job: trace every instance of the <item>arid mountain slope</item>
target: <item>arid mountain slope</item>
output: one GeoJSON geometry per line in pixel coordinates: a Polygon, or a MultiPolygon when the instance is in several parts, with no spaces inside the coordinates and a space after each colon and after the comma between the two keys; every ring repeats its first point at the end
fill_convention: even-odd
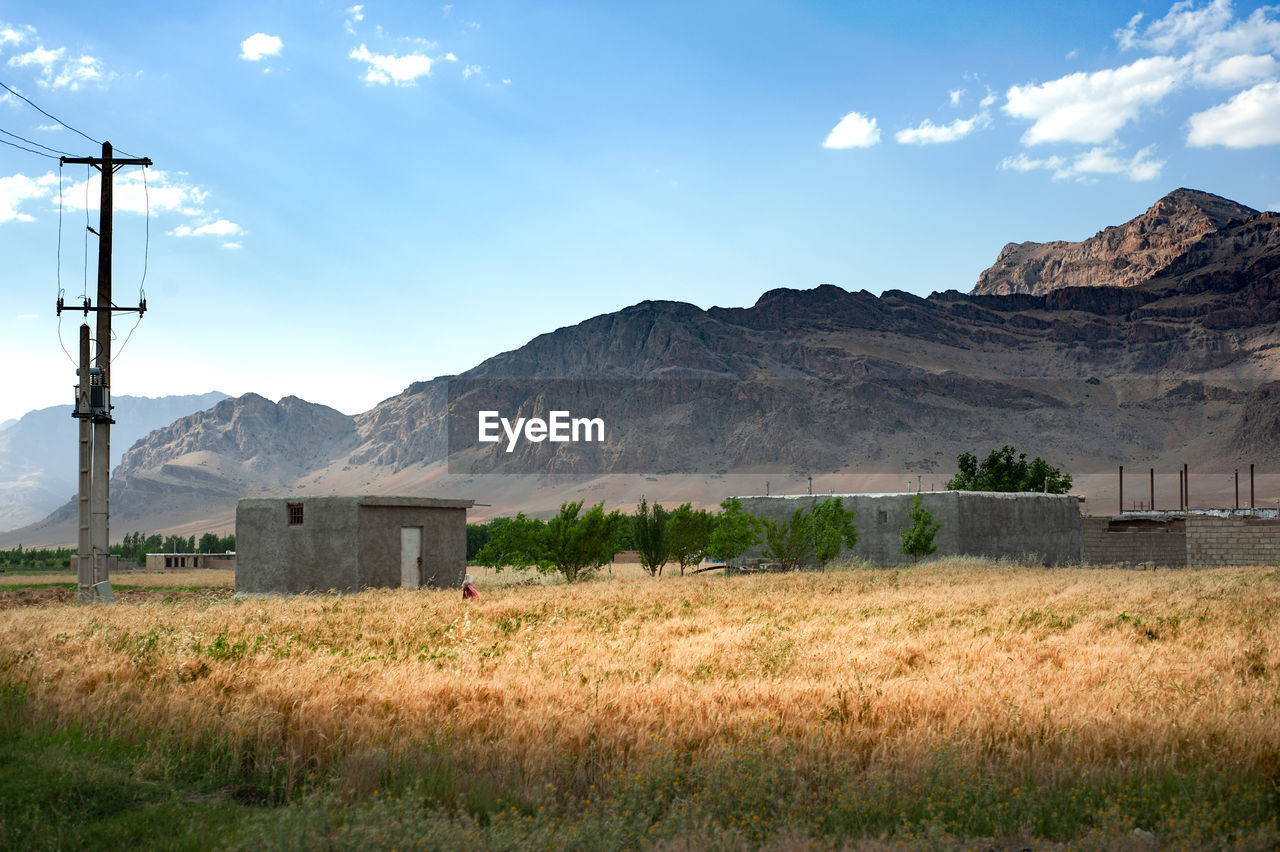
{"type": "MultiPolygon", "coordinates": [[[[563,498],[633,503],[642,493],[668,501],[718,502],[725,494],[803,487],[861,490],[942,484],[960,451],[984,451],[1006,443],[1069,468],[1087,495],[1112,485],[1115,465],[1171,471],[1186,463],[1203,476],[1255,463],[1264,478],[1280,471],[1280,356],[1280,214],[1263,212],[1208,230],[1148,280],[1129,287],[1062,287],[1043,294],[967,295],[952,290],[924,298],[894,290],[878,296],[831,287],[766,292],[752,307],[704,310],[677,302],[645,302],[540,336],[461,375],[418,383],[355,418],[291,397],[276,403],[248,394],[160,429],[127,453],[115,476],[112,529],[195,528],[229,523],[237,498],[262,494],[355,492],[462,495],[490,504],[477,514],[552,510],[563,498]],[[511,453],[455,440],[450,458],[449,414],[465,410],[465,383],[479,383],[501,397],[512,415],[606,405],[610,425],[605,441],[590,445],[522,444],[511,453]],[[605,404],[593,389],[602,383],[610,392],[605,404]]],[[[71,508],[22,534],[27,542],[69,540],[71,508]]]]}
{"type": "MultiPolygon", "coordinates": [[[[76,447],[78,424],[70,415],[72,407],[68,392],[68,404],[32,411],[0,430],[0,531],[17,528],[43,518],[74,494],[77,488],[76,447]]],[[[125,450],[147,434],[187,414],[204,409],[226,398],[226,394],[211,392],[206,394],[152,398],[121,395],[113,399],[117,424],[113,432],[111,452],[113,466],[119,463],[125,450]]]]}
{"type": "Polygon", "coordinates": [[[981,274],[972,292],[979,295],[1026,293],[1039,295],[1063,287],[1130,287],[1149,280],[1189,251],[1207,235],[1218,233],[1232,222],[1257,215],[1258,211],[1212,194],[1183,188],[1169,193],[1141,215],[1121,225],[1109,227],[1082,242],[1010,243],[1001,251],[994,265],[981,274]]]}

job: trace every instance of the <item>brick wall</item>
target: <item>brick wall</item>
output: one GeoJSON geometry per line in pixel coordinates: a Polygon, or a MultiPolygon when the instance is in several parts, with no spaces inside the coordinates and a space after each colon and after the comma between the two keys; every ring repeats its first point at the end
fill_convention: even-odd
{"type": "Polygon", "coordinates": [[[1184,567],[1187,563],[1187,527],[1184,519],[1123,518],[1089,517],[1084,522],[1083,558],[1085,563],[1101,565],[1115,564],[1126,565],[1149,564],[1165,567],[1184,567]]]}
{"type": "Polygon", "coordinates": [[[1280,519],[1234,516],[1225,518],[1193,516],[1187,518],[1186,544],[1188,564],[1194,567],[1205,567],[1238,565],[1272,565],[1280,563],[1280,519]]]}
{"type": "Polygon", "coordinates": [[[1083,558],[1086,563],[1101,565],[1133,565],[1146,564],[1164,567],[1206,567],[1280,564],[1280,519],[1243,516],[1222,517],[1192,515],[1184,517],[1153,518],[1149,517],[1091,517],[1084,520],[1083,558]]]}

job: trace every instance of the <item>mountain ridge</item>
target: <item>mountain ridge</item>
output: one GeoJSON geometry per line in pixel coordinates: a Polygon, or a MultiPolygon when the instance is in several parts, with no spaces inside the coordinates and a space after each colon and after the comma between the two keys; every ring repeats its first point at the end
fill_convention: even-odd
{"type": "MultiPolygon", "coordinates": [[[[751,307],[702,309],[675,301],[645,301],[540,335],[522,346],[490,357],[464,373],[418,382],[354,417],[288,396],[276,404],[252,394],[226,401],[156,432],[129,451],[116,473],[112,528],[145,528],[231,518],[236,498],[271,493],[369,493],[462,494],[494,505],[494,512],[545,511],[564,499],[634,501],[661,476],[664,498],[715,504],[730,490],[756,490],[810,475],[837,488],[885,488],[906,474],[944,478],[958,453],[1006,443],[1085,473],[1080,483],[1119,463],[1177,467],[1189,457],[1201,464],[1280,463],[1273,403],[1280,395],[1280,213],[1223,218],[1235,202],[1217,206],[1220,224],[1199,234],[1153,275],[1123,287],[1061,286],[1038,293],[872,293],[824,285],[808,290],[780,288],[764,292],[751,307]],[[679,380],[697,397],[697,418],[678,422],[642,393],[633,400],[612,444],[554,453],[549,445],[521,446],[510,458],[544,473],[522,477],[494,476],[495,460],[473,451],[456,455],[454,473],[446,463],[450,383],[462,379],[509,385],[519,379],[679,380]],[[656,459],[643,476],[608,474],[636,461],[656,459]],[[708,386],[732,380],[740,390],[731,400],[707,393],[708,386]]],[[[62,518],[25,533],[55,535],[62,518]]],[[[556,406],[586,400],[570,389],[556,406]]],[[[530,412],[543,403],[527,397],[517,407],[530,412]]],[[[1187,201],[1173,192],[1173,210],[1187,201]]]]}
{"type": "Polygon", "coordinates": [[[1237,222],[1256,216],[1260,212],[1220,196],[1198,190],[1179,188],[1158,199],[1147,211],[1120,225],[1110,226],[1081,241],[1006,243],[993,265],[981,274],[971,293],[978,295],[1026,293],[1037,295],[1064,287],[1130,287],[1152,279],[1207,235],[1217,233],[1237,222]]]}

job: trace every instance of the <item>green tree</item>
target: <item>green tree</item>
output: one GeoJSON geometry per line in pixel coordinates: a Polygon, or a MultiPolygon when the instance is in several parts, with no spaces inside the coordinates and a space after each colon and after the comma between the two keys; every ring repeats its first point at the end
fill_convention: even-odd
{"type": "Polygon", "coordinates": [[[715,527],[716,520],[714,515],[706,510],[693,510],[689,503],[685,503],[672,512],[668,519],[666,531],[670,557],[679,563],[681,575],[684,575],[687,568],[700,564],[707,553],[711,535],[715,527]]]}
{"type": "Polygon", "coordinates": [[[813,555],[814,544],[811,515],[806,509],[798,508],[789,520],[775,521],[768,518],[762,519],[764,527],[764,556],[779,563],[783,570],[798,570],[801,565],[813,555]]]}
{"type": "Polygon", "coordinates": [[[480,564],[500,571],[507,566],[520,571],[535,567],[544,572],[548,566],[543,564],[542,541],[544,524],[541,520],[528,518],[522,512],[513,518],[497,518],[490,522],[489,537],[484,546],[477,552],[476,561],[480,564]]]}
{"type": "Polygon", "coordinates": [[[627,518],[618,510],[605,514],[601,502],[579,516],[582,501],[563,504],[559,513],[545,525],[546,560],[571,583],[589,576],[611,562],[620,550],[619,544],[623,528],[627,523],[627,518]]]}
{"type": "Polygon", "coordinates": [[[221,540],[215,533],[206,533],[201,536],[198,545],[198,552],[204,554],[220,552],[221,540]]]}
{"type": "Polygon", "coordinates": [[[490,523],[480,524],[467,523],[466,528],[466,561],[470,563],[475,562],[479,552],[489,540],[490,532],[490,523]]]}
{"type": "Polygon", "coordinates": [[[491,523],[489,540],[477,554],[478,563],[499,571],[508,566],[518,570],[534,568],[544,573],[556,571],[562,574],[568,582],[576,582],[594,573],[610,562],[619,551],[619,539],[628,519],[616,510],[606,515],[602,502],[581,514],[582,501],[563,503],[558,514],[548,522],[527,518],[522,512],[514,518],[496,519],[491,523]]]}
{"type": "Polygon", "coordinates": [[[923,505],[921,496],[918,492],[914,497],[909,516],[911,523],[907,528],[901,530],[902,552],[913,557],[913,563],[918,563],[919,557],[929,555],[935,552],[937,548],[934,542],[934,536],[943,526],[935,521],[934,516],[923,505]]]}
{"type": "Polygon", "coordinates": [[[714,526],[709,537],[707,555],[714,559],[730,564],[748,550],[762,540],[763,524],[759,518],[744,511],[739,498],[731,497],[721,502],[721,510],[716,517],[714,526]]]}
{"type": "Polygon", "coordinates": [[[1027,463],[1025,453],[1018,453],[1015,459],[1015,449],[1006,445],[998,450],[993,450],[980,464],[973,454],[966,452],[957,457],[958,473],[945,484],[948,490],[975,491],[1022,492],[1042,492],[1056,494],[1067,494],[1072,486],[1072,477],[1038,457],[1027,463]]]}
{"type": "Polygon", "coordinates": [[[631,537],[643,568],[652,576],[661,576],[663,567],[670,559],[670,553],[667,537],[667,523],[669,514],[661,505],[656,503],[650,508],[643,497],[641,502],[630,519],[631,537]]]}
{"type": "Polygon", "coordinates": [[[815,560],[823,568],[845,548],[853,548],[857,541],[857,532],[854,523],[855,511],[843,508],[842,498],[830,497],[808,509],[798,508],[789,520],[779,521],[764,518],[765,538],[764,555],[780,564],[784,570],[798,570],[806,561],[815,560]]]}
{"type": "Polygon", "coordinates": [[[823,568],[845,548],[851,549],[856,546],[858,536],[854,522],[856,514],[853,510],[844,508],[841,497],[830,497],[816,505],[812,511],[812,533],[814,541],[814,557],[823,568]]]}

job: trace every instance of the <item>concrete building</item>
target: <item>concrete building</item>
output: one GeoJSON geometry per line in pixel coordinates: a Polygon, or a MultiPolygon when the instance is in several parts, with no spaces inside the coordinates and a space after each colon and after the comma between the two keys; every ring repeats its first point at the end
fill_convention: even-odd
{"type": "Polygon", "coordinates": [[[374,496],[297,497],[241,499],[236,512],[236,590],[245,593],[295,593],[331,590],[351,592],[366,588],[417,588],[421,586],[460,588],[464,578],[466,550],[466,510],[474,505],[473,500],[374,496]]]}
{"type": "MultiPolygon", "coordinates": [[[[1025,560],[1047,565],[1080,563],[1082,558],[1083,521],[1077,496],[1028,493],[947,491],[921,493],[922,504],[942,526],[934,538],[937,549],[935,556],[968,555],[1025,560]]],[[[857,547],[841,555],[865,559],[877,565],[911,564],[912,558],[902,553],[900,531],[910,525],[909,514],[915,494],[911,493],[889,494],[793,495],[739,497],[745,512],[777,520],[789,519],[797,508],[810,508],[830,496],[841,496],[844,508],[856,511],[857,547]]],[[[759,546],[746,556],[759,557],[759,546]]]]}
{"type": "Polygon", "coordinates": [[[145,570],[152,570],[234,568],[236,563],[236,552],[203,554],[199,553],[149,553],[145,555],[145,570]]]}

